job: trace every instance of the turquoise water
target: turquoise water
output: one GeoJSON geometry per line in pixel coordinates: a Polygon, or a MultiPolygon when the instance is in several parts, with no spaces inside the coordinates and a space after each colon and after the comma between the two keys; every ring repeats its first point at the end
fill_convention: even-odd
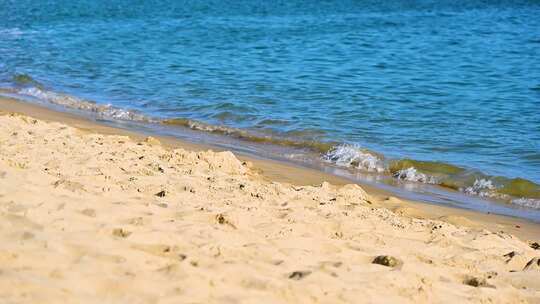
{"type": "Polygon", "coordinates": [[[34,97],[47,102],[86,109],[112,119],[125,119],[162,122],[233,136],[243,140],[289,146],[301,153],[320,153],[320,159],[329,165],[394,176],[398,180],[438,184],[472,195],[495,198],[534,208],[540,208],[540,27],[540,1],[354,1],[331,1],[233,1],[178,1],[173,4],[162,1],[30,1],[0,1],[0,86],[8,93],[34,97]]]}

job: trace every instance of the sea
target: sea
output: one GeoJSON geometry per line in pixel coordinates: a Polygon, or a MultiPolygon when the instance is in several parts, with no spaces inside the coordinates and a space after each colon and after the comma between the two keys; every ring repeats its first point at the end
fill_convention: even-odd
{"type": "Polygon", "coordinates": [[[510,215],[540,221],[540,1],[447,1],[443,0],[363,1],[332,0],[320,1],[208,1],[130,1],[0,0],[0,94],[66,111],[73,111],[103,122],[225,147],[237,151],[293,162],[394,191],[400,195],[429,202],[510,215]]]}

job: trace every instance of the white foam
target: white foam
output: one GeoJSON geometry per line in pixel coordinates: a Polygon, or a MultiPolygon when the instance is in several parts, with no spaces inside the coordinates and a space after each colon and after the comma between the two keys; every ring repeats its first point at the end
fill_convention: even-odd
{"type": "Polygon", "coordinates": [[[140,121],[151,121],[146,117],[136,112],[123,109],[116,108],[110,105],[101,105],[72,96],[42,89],[35,87],[26,87],[28,88],[23,88],[17,91],[18,94],[34,97],[41,101],[45,101],[54,104],[77,110],[89,111],[96,114],[101,117],[123,120],[140,121]]]}
{"type": "Polygon", "coordinates": [[[540,209],[540,199],[526,198],[518,198],[520,199],[515,199],[510,202],[513,204],[514,204],[530,208],[539,209],[540,209]]]}
{"type": "Polygon", "coordinates": [[[398,179],[408,181],[425,183],[430,184],[437,184],[438,182],[436,178],[432,176],[419,172],[413,167],[408,167],[410,168],[400,170],[396,172],[393,176],[398,179]]]}
{"type": "Polygon", "coordinates": [[[384,172],[385,168],[383,162],[376,156],[361,149],[359,146],[347,144],[335,146],[335,147],[324,155],[323,154],[323,159],[339,166],[361,169],[370,172],[384,172]]]}
{"type": "Polygon", "coordinates": [[[520,198],[512,199],[509,195],[497,192],[497,188],[490,179],[477,179],[472,186],[460,189],[463,192],[470,195],[474,195],[482,197],[500,199],[511,203],[517,205],[530,208],[540,209],[540,200],[532,198],[520,198]]]}
{"type": "Polygon", "coordinates": [[[465,188],[466,189],[462,189],[463,192],[470,195],[475,195],[483,197],[495,197],[499,195],[495,192],[496,187],[493,184],[491,180],[485,179],[479,179],[481,180],[476,179],[473,185],[465,188]]]}

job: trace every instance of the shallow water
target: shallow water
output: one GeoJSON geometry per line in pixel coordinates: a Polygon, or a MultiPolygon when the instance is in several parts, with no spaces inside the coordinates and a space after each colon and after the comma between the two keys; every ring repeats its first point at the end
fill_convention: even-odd
{"type": "Polygon", "coordinates": [[[153,2],[91,1],[75,4],[68,1],[19,1],[0,3],[0,86],[22,96],[32,96],[48,102],[77,107],[118,119],[167,121],[192,128],[236,137],[243,140],[289,146],[322,154],[321,159],[334,166],[351,167],[361,171],[384,173],[409,181],[440,184],[471,195],[493,197],[529,207],[540,208],[540,20],[540,3],[536,1],[469,1],[460,5],[447,1],[410,1],[400,4],[390,1],[326,1],[322,3],[301,1],[273,2],[240,1],[230,4],[214,1],[153,2]]]}

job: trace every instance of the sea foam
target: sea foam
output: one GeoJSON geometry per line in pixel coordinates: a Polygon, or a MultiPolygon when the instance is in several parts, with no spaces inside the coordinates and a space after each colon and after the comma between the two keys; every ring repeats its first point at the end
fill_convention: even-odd
{"type": "Polygon", "coordinates": [[[393,176],[398,179],[406,181],[417,182],[431,184],[437,184],[438,182],[436,178],[432,176],[419,172],[418,170],[413,167],[408,167],[410,168],[400,170],[394,173],[393,176]]]}
{"type": "Polygon", "coordinates": [[[41,101],[42,101],[72,109],[87,111],[94,113],[99,116],[105,118],[109,118],[121,120],[140,121],[152,121],[147,117],[134,111],[114,107],[109,104],[98,104],[94,102],[85,100],[69,95],[42,89],[35,87],[25,87],[17,91],[17,94],[33,97],[41,101]]]}
{"type": "Polygon", "coordinates": [[[322,156],[324,160],[335,164],[339,166],[354,168],[370,172],[376,172],[381,173],[385,171],[384,162],[376,156],[362,149],[358,145],[343,144],[334,147],[322,156]]]}
{"type": "Polygon", "coordinates": [[[495,193],[496,187],[494,186],[492,181],[488,179],[476,179],[473,185],[460,190],[465,193],[471,195],[476,195],[482,197],[494,197],[498,194],[495,193]]]}
{"type": "Polygon", "coordinates": [[[526,198],[517,198],[519,199],[514,199],[510,202],[513,204],[525,207],[537,209],[540,209],[540,199],[526,198]]]}

